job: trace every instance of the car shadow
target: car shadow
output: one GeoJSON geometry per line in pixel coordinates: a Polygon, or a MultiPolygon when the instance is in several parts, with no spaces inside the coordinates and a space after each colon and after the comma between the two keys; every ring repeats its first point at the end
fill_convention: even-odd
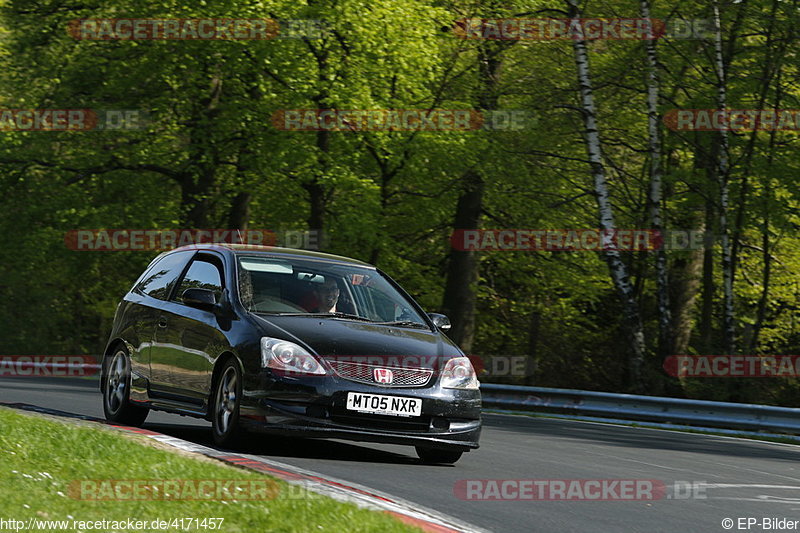
{"type": "MultiPolygon", "coordinates": [[[[234,449],[221,448],[213,442],[210,426],[145,423],[144,428],[219,450],[263,456],[270,458],[291,458],[320,459],[336,461],[350,461],[354,462],[411,465],[422,463],[415,455],[408,455],[355,443],[321,439],[295,438],[253,433],[245,433],[241,443],[234,449]]],[[[412,447],[408,447],[409,453],[414,454],[412,447]]]]}

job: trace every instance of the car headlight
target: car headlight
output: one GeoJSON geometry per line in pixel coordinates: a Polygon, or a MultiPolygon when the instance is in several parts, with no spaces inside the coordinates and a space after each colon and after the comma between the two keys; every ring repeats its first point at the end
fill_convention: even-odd
{"type": "Polygon", "coordinates": [[[442,373],[441,383],[443,388],[477,390],[479,386],[475,371],[468,357],[457,357],[447,361],[442,373]]]}
{"type": "Polygon", "coordinates": [[[286,373],[321,375],[327,374],[325,370],[316,358],[303,348],[297,344],[284,340],[267,337],[262,337],[261,342],[261,353],[262,367],[282,371],[286,373]]]}

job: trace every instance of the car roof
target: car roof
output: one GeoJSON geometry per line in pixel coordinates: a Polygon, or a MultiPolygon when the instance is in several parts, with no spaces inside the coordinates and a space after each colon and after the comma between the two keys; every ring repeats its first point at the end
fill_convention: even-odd
{"type": "Polygon", "coordinates": [[[365,267],[376,268],[372,265],[362,261],[342,256],[301,249],[270,246],[227,243],[208,243],[206,244],[199,244],[189,245],[178,248],[172,251],[191,250],[217,250],[222,249],[231,251],[238,254],[246,253],[250,254],[267,255],[275,257],[291,257],[334,263],[345,263],[365,267]]]}

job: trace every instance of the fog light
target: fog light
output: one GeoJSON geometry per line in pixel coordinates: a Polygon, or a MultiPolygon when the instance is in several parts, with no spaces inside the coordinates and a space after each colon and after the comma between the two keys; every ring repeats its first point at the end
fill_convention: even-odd
{"type": "Polygon", "coordinates": [[[450,426],[450,423],[448,419],[441,417],[433,417],[431,421],[431,429],[442,431],[443,430],[448,430],[450,426]]]}
{"type": "Polygon", "coordinates": [[[328,418],[328,411],[324,407],[318,406],[309,406],[306,410],[307,416],[315,418],[328,418]]]}

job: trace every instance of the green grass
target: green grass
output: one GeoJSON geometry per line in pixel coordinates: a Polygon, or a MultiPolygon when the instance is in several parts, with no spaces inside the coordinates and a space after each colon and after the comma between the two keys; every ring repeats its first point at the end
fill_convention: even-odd
{"type": "MultiPolygon", "coordinates": [[[[46,520],[143,520],[185,518],[225,518],[218,530],[225,533],[276,531],[284,532],[351,531],[409,532],[419,530],[404,524],[387,514],[363,509],[302,490],[261,474],[229,466],[207,458],[199,458],[165,448],[142,437],[124,434],[112,429],[71,424],[0,408],[0,518],[20,520],[31,518],[46,520]],[[256,500],[180,500],[92,501],[80,498],[76,488],[81,480],[177,480],[233,480],[240,482],[268,480],[277,484],[277,498],[256,500]]],[[[213,531],[193,527],[191,531],[213,531]]]]}

